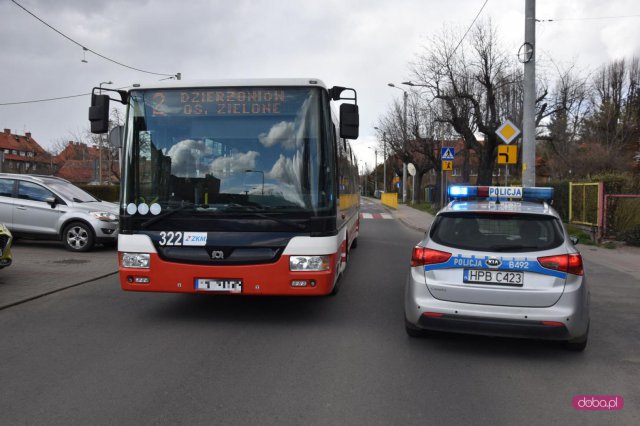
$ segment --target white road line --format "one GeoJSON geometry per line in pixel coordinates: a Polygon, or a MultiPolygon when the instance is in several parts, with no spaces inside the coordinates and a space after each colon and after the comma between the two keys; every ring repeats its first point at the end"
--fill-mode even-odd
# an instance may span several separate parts
{"type": "Polygon", "coordinates": [[[388,213],[382,213],[381,215],[383,219],[393,219],[392,215],[388,213]]]}
{"type": "Polygon", "coordinates": [[[372,219],[373,217],[374,216],[370,213],[361,213],[362,217],[362,219],[372,219]]]}

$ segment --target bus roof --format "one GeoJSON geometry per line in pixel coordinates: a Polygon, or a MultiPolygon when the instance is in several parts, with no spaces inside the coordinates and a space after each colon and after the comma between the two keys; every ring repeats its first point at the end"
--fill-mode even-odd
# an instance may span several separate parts
{"type": "Polygon", "coordinates": [[[322,80],[313,78],[271,78],[269,79],[224,79],[212,80],[195,80],[191,81],[187,80],[174,80],[139,84],[135,84],[127,90],[163,89],[178,88],[199,88],[222,87],[265,87],[308,86],[327,88],[322,80]]]}

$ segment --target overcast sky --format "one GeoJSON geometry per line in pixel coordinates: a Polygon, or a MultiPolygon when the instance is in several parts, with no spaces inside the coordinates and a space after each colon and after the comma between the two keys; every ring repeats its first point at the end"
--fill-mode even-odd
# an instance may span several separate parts
{"type": "MultiPolygon", "coordinates": [[[[433,36],[450,25],[464,32],[482,6],[485,0],[315,0],[231,0],[150,0],[146,1],[104,0],[17,0],[24,7],[77,42],[103,55],[130,66],[162,74],[182,73],[183,80],[255,77],[320,77],[328,86],[339,85],[357,88],[360,108],[360,139],[353,144],[361,160],[373,167],[374,126],[400,91],[386,86],[390,82],[399,83],[410,78],[409,65],[433,36]]],[[[113,81],[115,88],[139,82],[153,82],[163,77],[131,70],[104,60],[87,52],[85,64],[82,48],[47,27],[9,0],[0,0],[0,104],[89,93],[92,87],[104,81],[113,81]]],[[[640,54],[640,16],[611,19],[579,19],[640,15],[640,3],[636,0],[537,0],[537,19],[565,19],[537,24],[538,59],[542,67],[552,59],[561,65],[576,62],[582,70],[592,70],[611,60],[640,54]]],[[[19,105],[0,105],[0,126],[20,135],[28,132],[47,149],[84,131],[88,126],[87,112],[89,96],[72,99],[19,105]]],[[[524,38],[524,0],[489,0],[480,17],[497,25],[504,47],[515,55],[524,38]]]]}

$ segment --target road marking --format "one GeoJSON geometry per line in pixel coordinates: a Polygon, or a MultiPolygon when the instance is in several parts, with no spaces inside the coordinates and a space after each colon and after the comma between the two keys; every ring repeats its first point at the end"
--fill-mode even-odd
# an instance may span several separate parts
{"type": "Polygon", "coordinates": [[[361,213],[360,215],[361,219],[393,219],[392,215],[388,213],[361,213]]]}

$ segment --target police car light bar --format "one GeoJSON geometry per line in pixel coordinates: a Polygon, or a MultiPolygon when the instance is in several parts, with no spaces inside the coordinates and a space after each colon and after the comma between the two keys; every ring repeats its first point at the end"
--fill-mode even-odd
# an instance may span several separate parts
{"type": "Polygon", "coordinates": [[[531,201],[549,201],[553,199],[553,188],[549,187],[506,187],[484,186],[449,186],[448,193],[451,199],[474,198],[503,199],[519,199],[531,201]]]}

